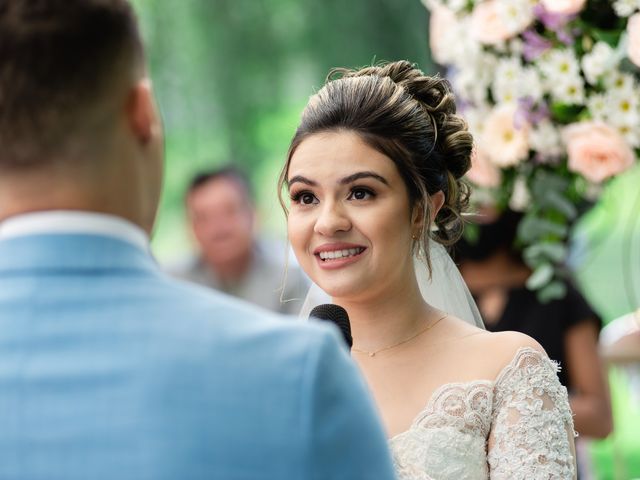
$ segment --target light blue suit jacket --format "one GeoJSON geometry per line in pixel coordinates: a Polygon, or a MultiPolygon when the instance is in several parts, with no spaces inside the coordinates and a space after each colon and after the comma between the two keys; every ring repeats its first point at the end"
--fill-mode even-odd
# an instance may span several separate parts
{"type": "Polygon", "coordinates": [[[216,293],[174,280],[161,273],[149,255],[128,242],[104,236],[76,234],[18,236],[0,241],[0,480],[233,479],[388,479],[394,477],[385,438],[361,378],[337,339],[336,331],[325,325],[289,321],[216,293]]]}

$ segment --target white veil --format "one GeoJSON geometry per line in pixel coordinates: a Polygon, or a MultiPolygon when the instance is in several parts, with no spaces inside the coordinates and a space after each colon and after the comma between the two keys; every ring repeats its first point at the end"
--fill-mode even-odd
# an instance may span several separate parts
{"type": "MultiPolygon", "coordinates": [[[[430,255],[432,266],[432,274],[430,280],[427,266],[424,261],[415,258],[415,266],[416,274],[421,292],[426,302],[435,307],[480,328],[485,329],[482,319],[475,302],[468,289],[458,269],[444,247],[435,241],[430,241],[430,255]]],[[[311,310],[316,306],[321,304],[332,303],[331,297],[313,283],[306,297],[300,314],[300,318],[307,318],[311,310]]]]}

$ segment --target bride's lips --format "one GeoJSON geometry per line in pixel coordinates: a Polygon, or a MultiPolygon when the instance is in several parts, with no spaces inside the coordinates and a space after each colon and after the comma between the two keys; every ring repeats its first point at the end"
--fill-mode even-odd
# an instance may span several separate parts
{"type": "Polygon", "coordinates": [[[324,269],[337,269],[358,261],[367,248],[365,246],[349,243],[344,243],[334,243],[324,244],[314,249],[313,253],[320,267],[324,269]]]}

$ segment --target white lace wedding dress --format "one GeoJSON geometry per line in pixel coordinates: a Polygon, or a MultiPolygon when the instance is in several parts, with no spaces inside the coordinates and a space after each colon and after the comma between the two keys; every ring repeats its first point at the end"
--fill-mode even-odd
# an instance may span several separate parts
{"type": "Polygon", "coordinates": [[[442,385],[435,393],[408,430],[392,438],[390,443],[398,475],[401,480],[467,480],[506,479],[511,480],[574,479],[575,467],[570,439],[574,434],[572,416],[569,407],[566,389],[560,383],[557,376],[557,365],[535,349],[522,347],[494,381],[483,380],[442,385]]]}

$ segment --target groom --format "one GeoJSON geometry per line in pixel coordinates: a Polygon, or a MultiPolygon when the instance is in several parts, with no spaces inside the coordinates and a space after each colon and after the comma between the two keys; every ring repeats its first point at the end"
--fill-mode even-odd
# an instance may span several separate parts
{"type": "Polygon", "coordinates": [[[149,253],[148,237],[154,222],[162,181],[162,131],[146,71],[136,21],[126,0],[5,0],[0,3],[0,474],[1,480],[148,479],[387,479],[393,476],[385,439],[359,376],[328,326],[292,323],[224,296],[172,280],[160,272],[149,253]]]}

